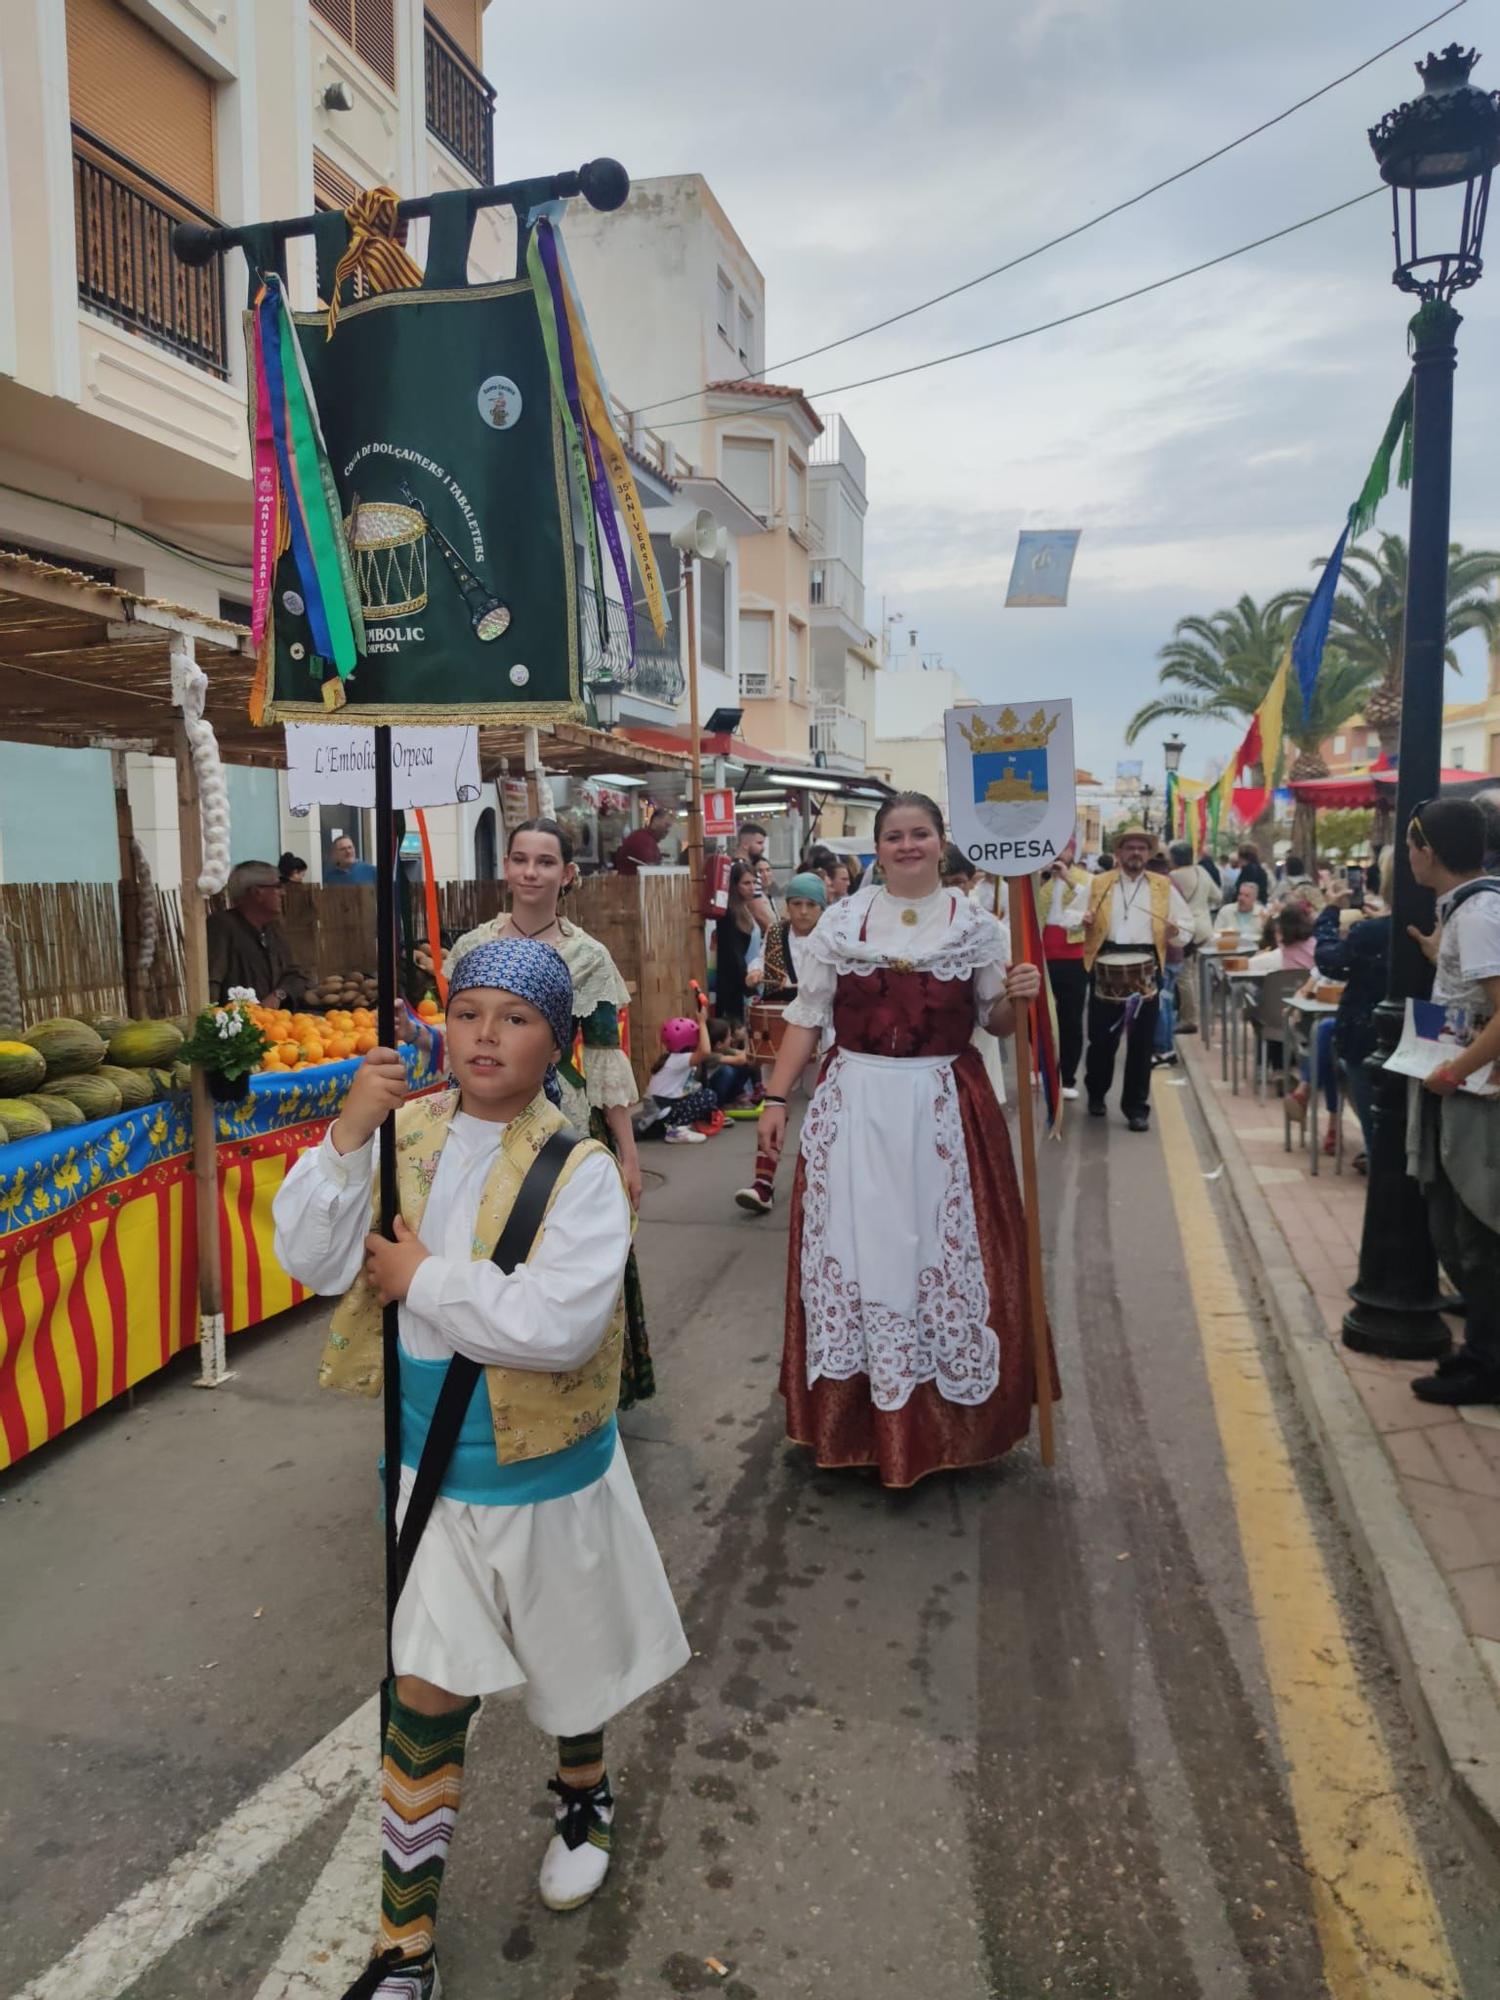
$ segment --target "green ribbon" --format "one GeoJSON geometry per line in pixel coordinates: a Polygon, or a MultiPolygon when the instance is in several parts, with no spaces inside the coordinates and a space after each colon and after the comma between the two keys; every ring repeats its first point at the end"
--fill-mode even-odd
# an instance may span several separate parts
{"type": "Polygon", "coordinates": [[[289,314],[284,309],[279,317],[281,359],[288,425],[288,443],[296,464],[309,548],[321,592],[334,656],[333,663],[341,680],[348,678],[355,668],[357,657],[355,637],[349,611],[338,545],[342,542],[336,498],[331,516],[323,474],[326,459],[319,449],[300,370],[298,344],[289,314]]]}
{"type": "Polygon", "coordinates": [[[301,390],[307,407],[323,493],[332,527],[331,532],[338,563],[343,595],[349,616],[356,652],[363,657],[367,650],[360,593],[342,522],[342,506],[321,430],[321,424],[302,348],[288,315],[301,390]]]}
{"type": "Polygon", "coordinates": [[[1410,484],[1412,466],[1412,431],[1413,383],[1409,380],[1397,401],[1360,492],[1348,513],[1348,529],[1350,540],[1356,539],[1372,525],[1379,505],[1389,492],[1391,460],[1399,439],[1402,445],[1397,482],[1403,489],[1410,484]]]}

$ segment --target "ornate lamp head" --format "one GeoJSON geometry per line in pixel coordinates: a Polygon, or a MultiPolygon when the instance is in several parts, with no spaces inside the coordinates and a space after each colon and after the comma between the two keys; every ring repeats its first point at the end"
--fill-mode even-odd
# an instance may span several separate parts
{"type": "Polygon", "coordinates": [[[1163,749],[1165,770],[1170,774],[1177,773],[1180,768],[1181,761],[1185,748],[1185,743],[1174,735],[1164,742],[1163,749]]]}
{"type": "Polygon", "coordinates": [[[1500,158],[1500,93],[1488,93],[1470,84],[1469,75],[1479,55],[1455,43],[1416,66],[1424,86],[1422,95],[1387,113],[1368,133],[1381,175],[1392,190],[1396,265],[1392,282],[1427,299],[1446,298],[1476,282],[1482,273],[1481,249],[1492,169],[1500,158]],[[1419,238],[1418,194],[1424,194],[1419,238]]]}

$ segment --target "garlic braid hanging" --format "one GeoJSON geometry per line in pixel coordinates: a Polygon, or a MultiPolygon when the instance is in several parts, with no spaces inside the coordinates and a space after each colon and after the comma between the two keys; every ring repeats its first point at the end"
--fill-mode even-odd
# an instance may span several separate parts
{"type": "Polygon", "coordinates": [[[145,852],[140,842],[132,837],[131,850],[134,881],[137,893],[138,923],[139,934],[136,971],[142,979],[148,975],[154,962],[158,936],[157,908],[153,875],[145,852]]]}
{"type": "Polygon", "coordinates": [[[205,896],[216,894],[225,886],[230,870],[230,819],[227,789],[214,732],[204,715],[208,677],[196,663],[190,638],[174,633],[171,642],[173,698],[182,713],[198,784],[202,847],[202,868],[196,887],[205,896]]]}

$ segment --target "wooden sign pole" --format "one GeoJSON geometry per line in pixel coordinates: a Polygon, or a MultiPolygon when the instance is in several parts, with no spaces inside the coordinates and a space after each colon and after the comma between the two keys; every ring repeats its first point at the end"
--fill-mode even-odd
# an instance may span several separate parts
{"type": "MultiPolygon", "coordinates": [[[[1015,1043],[1018,1098],[1018,1122],[1021,1136],[1022,1184],[1028,1267],[1028,1290],[1041,1460],[1049,1468],[1055,1462],[1051,1361],[1044,1290],[1034,1120],[1030,1006],[1016,1007],[1015,1043]]],[[[1000,916],[1001,884],[997,877],[995,888],[995,914],[1000,916]]],[[[1038,995],[1037,1005],[1045,1003],[1045,993],[1038,995]]]]}

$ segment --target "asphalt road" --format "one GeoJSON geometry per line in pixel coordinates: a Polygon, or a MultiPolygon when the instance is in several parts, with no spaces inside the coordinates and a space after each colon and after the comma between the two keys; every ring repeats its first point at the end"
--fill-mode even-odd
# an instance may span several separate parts
{"type": "MultiPolygon", "coordinates": [[[[695,1648],[690,1667],[611,1730],[610,1761],[620,1798],[618,1860],[604,1893],[576,1917],[550,1916],[533,1890],[547,1816],[548,1749],[515,1707],[491,1702],[472,1733],[465,1806],[444,1893],[441,1946],[448,2000],[593,2000],[697,1992],[765,2000],[841,1994],[923,2000],[1317,2000],[1490,1999],[1500,1991],[1500,1925],[1422,1771],[1330,1504],[1265,1342],[1236,1306],[1241,1265],[1178,1093],[1147,1138],[1083,1119],[1042,1152],[1050,1292],[1065,1388],[1055,1470],[1021,1449],[998,1472],[940,1476],[907,1494],[884,1494],[863,1475],[820,1473],[784,1442],[776,1387],[785,1219],[744,1217],[730,1201],[754,1150],[746,1126],[695,1149],[658,1149],[640,1245],[661,1393],[621,1425],[695,1648]]],[[[321,1307],[235,1340],[231,1384],[201,1393],[183,1367],[0,1481],[0,1989],[36,2000],[335,1997],[362,1953],[376,1875],[362,1734],[336,1735],[375,1687],[381,1661],[376,1409],[315,1393],[321,1307]]]]}

